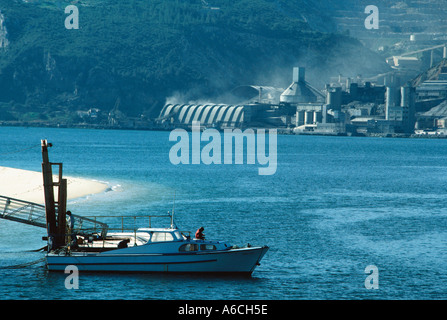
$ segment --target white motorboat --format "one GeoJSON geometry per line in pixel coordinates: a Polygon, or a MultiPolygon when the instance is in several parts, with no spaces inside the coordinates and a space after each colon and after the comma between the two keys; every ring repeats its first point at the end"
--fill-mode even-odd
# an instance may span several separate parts
{"type": "MultiPolygon", "coordinates": [[[[68,220],[66,208],[67,180],[62,178],[62,163],[49,163],[48,149],[51,145],[46,140],[42,140],[42,168],[44,185],[46,221],[44,225],[47,229],[48,235],[47,265],[49,270],[65,270],[68,265],[75,265],[79,270],[90,271],[147,272],[183,272],[216,273],[232,273],[251,274],[259,263],[269,248],[265,246],[253,247],[249,245],[242,247],[233,246],[225,242],[193,239],[185,235],[174,226],[173,213],[169,215],[171,223],[169,228],[152,228],[149,221],[149,228],[142,228],[135,225],[131,228],[124,227],[123,221],[125,217],[120,217],[121,228],[111,228],[109,224],[98,222],[96,218],[84,217],[70,214],[68,220]],[[59,166],[58,182],[53,180],[52,166],[59,166]],[[58,193],[55,198],[55,189],[58,193]]],[[[131,217],[133,221],[141,217],[131,217]]]]}
{"type": "Polygon", "coordinates": [[[249,245],[242,247],[233,246],[226,242],[191,239],[182,234],[178,229],[174,228],[141,228],[132,233],[108,233],[106,238],[94,240],[90,242],[85,240],[81,236],[77,236],[78,245],[73,248],[65,248],[47,253],[47,265],[49,270],[64,270],[69,265],[74,265],[81,271],[150,272],[167,272],[188,273],[192,272],[205,273],[230,273],[250,275],[258,265],[269,248],[267,246],[253,247],[249,245]],[[118,248],[122,241],[128,242],[127,248],[118,248]]]}

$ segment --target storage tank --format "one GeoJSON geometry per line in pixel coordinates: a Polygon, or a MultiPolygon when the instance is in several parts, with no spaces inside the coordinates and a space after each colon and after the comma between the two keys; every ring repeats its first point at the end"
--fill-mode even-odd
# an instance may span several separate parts
{"type": "Polygon", "coordinates": [[[401,105],[402,107],[406,107],[410,106],[410,87],[406,86],[402,86],[404,87],[401,87],[401,105]]]}
{"type": "Polygon", "coordinates": [[[386,87],[385,115],[385,119],[388,120],[389,118],[389,112],[392,107],[396,106],[396,93],[397,91],[395,87],[386,87]]]}

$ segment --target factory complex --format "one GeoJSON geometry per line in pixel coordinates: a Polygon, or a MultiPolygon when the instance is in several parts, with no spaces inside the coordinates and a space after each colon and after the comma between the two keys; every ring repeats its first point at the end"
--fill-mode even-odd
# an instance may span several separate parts
{"type": "Polygon", "coordinates": [[[301,134],[378,136],[447,136],[447,53],[446,46],[437,46],[423,51],[442,50],[442,59],[435,65],[432,53],[430,64],[422,72],[420,60],[414,57],[395,57],[386,61],[391,65],[392,71],[369,78],[340,76],[333,78],[323,89],[318,89],[306,80],[306,69],[302,67],[292,67],[289,76],[292,80],[288,88],[278,88],[270,86],[250,85],[236,87],[231,93],[239,103],[233,104],[218,103],[196,104],[167,104],[163,107],[157,120],[157,127],[164,129],[184,128],[190,130],[193,122],[199,122],[203,128],[215,128],[221,130],[229,128],[276,128],[280,133],[301,134]],[[418,68],[415,68],[415,61],[419,61],[418,68]]]}

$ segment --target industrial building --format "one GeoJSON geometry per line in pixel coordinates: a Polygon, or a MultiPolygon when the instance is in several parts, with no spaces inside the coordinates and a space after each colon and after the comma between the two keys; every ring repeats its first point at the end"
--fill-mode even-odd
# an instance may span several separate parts
{"type": "Polygon", "coordinates": [[[253,103],[255,104],[231,105],[227,105],[223,104],[219,105],[169,104],[163,108],[157,121],[166,129],[173,128],[183,128],[187,129],[192,127],[192,122],[199,121],[202,127],[211,127],[219,129],[232,128],[263,127],[280,127],[289,126],[291,122],[292,110],[286,106],[282,106],[267,104],[253,103]]]}
{"type": "Polygon", "coordinates": [[[415,126],[415,130],[426,130],[430,131],[434,130],[438,128],[446,128],[446,122],[445,120],[447,116],[447,100],[443,101],[443,102],[427,111],[417,114],[417,118],[415,126]]]}
{"type": "Polygon", "coordinates": [[[416,84],[416,109],[419,111],[416,115],[416,119],[415,128],[419,133],[425,131],[430,132],[445,131],[445,117],[447,117],[447,60],[445,60],[436,67],[421,75],[419,80],[416,84]]]}
{"type": "Polygon", "coordinates": [[[250,120],[250,110],[243,105],[209,105],[179,104],[167,104],[162,110],[160,114],[159,120],[169,120],[169,124],[175,125],[177,127],[186,127],[191,126],[193,121],[198,121],[204,126],[214,126],[219,125],[240,127],[245,123],[250,120]]]}
{"type": "Polygon", "coordinates": [[[386,89],[385,116],[385,120],[389,121],[390,125],[394,126],[395,131],[406,133],[411,133],[414,131],[415,119],[415,89],[408,85],[400,87],[388,86],[386,89]]]}
{"type": "Polygon", "coordinates": [[[360,78],[354,79],[347,79],[342,83],[330,83],[321,92],[306,81],[304,68],[294,67],[291,84],[285,89],[268,86],[260,86],[250,85],[237,87],[231,93],[238,103],[232,104],[167,104],[161,111],[157,122],[159,126],[166,129],[181,128],[190,129],[193,122],[199,121],[203,128],[281,128],[297,134],[354,135],[365,134],[392,134],[399,133],[408,134],[413,132],[415,121],[415,109],[416,89],[407,84],[402,87],[397,79],[389,77],[384,81],[384,85],[378,85],[369,81],[364,81],[360,78]]]}
{"type": "Polygon", "coordinates": [[[242,100],[242,104],[211,104],[207,105],[185,104],[168,104],[163,107],[157,120],[158,124],[164,128],[191,128],[193,121],[199,121],[202,127],[212,127],[220,129],[229,128],[264,127],[282,127],[286,128],[293,125],[292,120],[295,116],[296,112],[296,103],[310,103],[324,99],[324,95],[305,81],[304,74],[304,69],[294,68],[293,82],[286,90],[267,86],[241,86],[236,88],[232,91],[232,95],[242,100]]]}
{"type": "MultiPolygon", "coordinates": [[[[419,99],[423,100],[424,99],[447,99],[447,79],[442,79],[444,80],[429,80],[425,81],[419,86],[416,89],[419,99]]],[[[447,76],[447,73],[443,73],[441,77],[447,76]]]]}
{"type": "Polygon", "coordinates": [[[386,86],[378,86],[367,81],[363,82],[360,77],[354,80],[349,78],[343,80],[340,75],[337,80],[326,86],[323,92],[325,98],[324,102],[309,104],[298,104],[297,108],[295,133],[345,135],[350,134],[367,134],[371,132],[376,132],[381,128],[385,128],[388,134],[390,125],[382,125],[378,126],[377,121],[385,120],[385,115],[378,113],[379,106],[385,104],[385,98],[386,86]]]}
{"type": "Polygon", "coordinates": [[[304,103],[314,103],[319,101],[323,101],[325,97],[319,90],[311,86],[305,79],[305,68],[301,67],[295,67],[293,70],[293,82],[289,86],[280,96],[280,103],[289,104],[296,104],[298,105],[304,103]]]}
{"type": "Polygon", "coordinates": [[[326,118],[322,119],[327,115],[327,110],[324,109],[326,97],[323,93],[315,88],[306,81],[305,76],[305,68],[299,67],[293,68],[293,81],[285,91],[280,95],[280,104],[291,106],[295,109],[295,132],[305,132],[314,131],[317,124],[326,120],[326,118]]]}

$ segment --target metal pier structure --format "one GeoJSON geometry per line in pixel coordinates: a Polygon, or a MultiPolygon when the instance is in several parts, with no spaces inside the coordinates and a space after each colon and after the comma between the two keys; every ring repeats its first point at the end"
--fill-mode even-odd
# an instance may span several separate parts
{"type": "Polygon", "coordinates": [[[170,217],[172,226],[172,215],[160,215],[138,216],[133,217],[129,216],[104,216],[100,219],[109,219],[112,224],[111,227],[106,223],[98,221],[97,217],[85,216],[81,216],[73,214],[68,215],[66,208],[67,202],[67,180],[62,178],[62,163],[53,163],[49,161],[48,150],[52,145],[45,140],[41,140],[42,152],[42,169],[45,200],[45,205],[31,202],[6,196],[0,195],[0,219],[13,221],[46,229],[48,236],[42,239],[48,241],[48,252],[65,249],[71,245],[76,244],[77,237],[81,239],[86,243],[85,246],[104,247],[106,240],[117,240],[113,237],[108,236],[108,232],[112,230],[116,230],[120,232],[127,232],[137,238],[138,225],[143,221],[142,225],[151,228],[151,219],[161,217],[170,217]],[[57,166],[58,174],[53,175],[53,167],[57,166]]]}
{"type": "Polygon", "coordinates": [[[71,215],[71,226],[67,226],[67,212],[66,208],[67,200],[67,180],[62,178],[62,163],[50,163],[48,155],[48,148],[53,146],[45,140],[41,140],[42,154],[42,169],[45,200],[45,205],[35,203],[0,195],[0,218],[47,229],[48,237],[47,236],[49,251],[66,247],[70,240],[69,237],[73,232],[79,235],[90,235],[95,234],[104,238],[108,230],[108,225],[91,218],[75,215],[71,215]],[[58,166],[58,179],[54,182],[53,175],[53,166],[58,166]]]}
{"type": "MultiPolygon", "coordinates": [[[[0,195],[0,218],[30,225],[42,228],[47,228],[46,221],[46,215],[45,206],[40,204],[35,203],[0,195]]],[[[87,234],[100,234],[105,236],[108,230],[108,225],[102,222],[97,221],[95,218],[85,217],[72,214],[72,218],[74,222],[75,229],[73,231],[80,235],[87,234]]]]}
{"type": "Polygon", "coordinates": [[[23,200],[2,196],[0,196],[0,218],[30,225],[32,225],[37,227],[46,228],[45,206],[40,204],[29,202],[23,200]]]}

